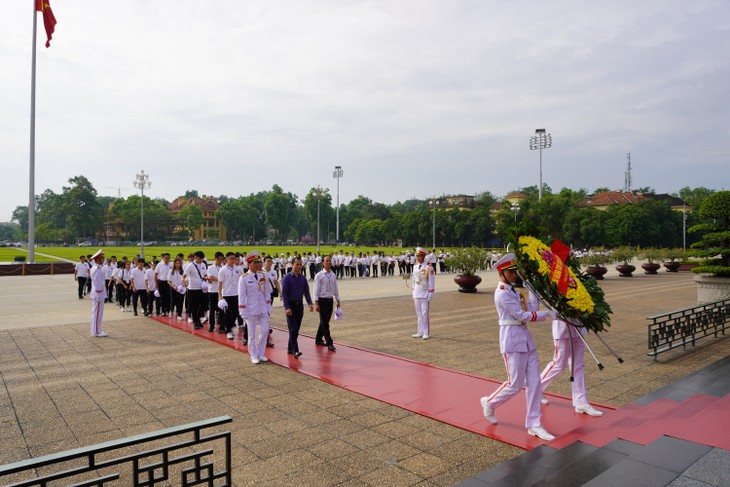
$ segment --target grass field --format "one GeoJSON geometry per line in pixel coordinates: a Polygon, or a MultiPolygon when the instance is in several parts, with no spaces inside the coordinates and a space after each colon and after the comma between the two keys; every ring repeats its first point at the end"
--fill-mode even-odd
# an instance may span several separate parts
{"type": "MultiPolygon", "coordinates": [[[[299,252],[303,254],[316,251],[316,246],[226,246],[146,246],[145,251],[145,258],[149,261],[153,256],[158,258],[164,252],[170,253],[173,258],[177,253],[182,253],[186,256],[194,251],[201,250],[206,254],[206,258],[212,259],[216,251],[226,252],[231,251],[245,253],[257,249],[260,253],[272,255],[277,254],[299,252]]],[[[41,253],[75,261],[82,255],[90,255],[96,252],[99,247],[37,247],[36,252],[36,262],[54,260],[37,255],[41,253]]],[[[330,253],[334,250],[352,252],[356,255],[360,252],[385,252],[389,255],[392,251],[397,256],[401,251],[414,250],[410,248],[388,247],[337,247],[329,245],[321,245],[319,251],[323,254],[330,253]]],[[[115,256],[119,259],[125,256],[130,260],[139,254],[139,247],[102,247],[107,257],[115,256]]],[[[12,262],[15,255],[28,255],[24,249],[0,248],[0,262],[12,262]],[[7,254],[2,252],[7,250],[7,254]]]]}
{"type": "MultiPolygon", "coordinates": [[[[14,258],[17,256],[22,256],[26,257],[27,262],[27,249],[21,248],[4,247],[0,247],[0,262],[14,262],[14,258]]],[[[36,262],[49,262],[56,261],[57,259],[41,256],[36,254],[35,259],[36,262]]],[[[77,258],[78,260],[78,255],[82,255],[78,253],[77,258]]]]}

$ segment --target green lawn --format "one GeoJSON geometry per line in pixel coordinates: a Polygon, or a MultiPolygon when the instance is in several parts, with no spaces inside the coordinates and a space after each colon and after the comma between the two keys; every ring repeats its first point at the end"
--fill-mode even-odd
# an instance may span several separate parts
{"type": "MultiPolygon", "coordinates": [[[[191,252],[202,250],[208,259],[212,259],[216,251],[226,252],[231,251],[245,253],[254,250],[271,255],[289,252],[312,253],[316,252],[316,246],[232,246],[228,247],[218,246],[145,246],[145,257],[148,261],[153,257],[159,257],[162,252],[169,252],[173,258],[178,253],[182,253],[187,256],[191,252]]],[[[96,252],[99,247],[42,247],[35,251],[77,261],[81,255],[90,255],[96,252]]],[[[355,252],[356,256],[360,252],[385,252],[389,255],[391,251],[397,256],[401,251],[414,250],[410,248],[388,247],[337,247],[329,245],[322,245],[319,250],[324,254],[341,249],[348,252],[355,252]]],[[[131,259],[139,254],[139,247],[102,247],[106,257],[116,256],[119,260],[124,256],[131,259]]],[[[15,256],[26,252],[16,250],[15,256]]],[[[13,261],[11,256],[9,260],[13,261]]]]}
{"type": "MultiPolygon", "coordinates": [[[[17,256],[24,256],[27,262],[28,258],[28,254],[27,249],[21,248],[4,247],[0,247],[0,262],[14,262],[14,258],[17,256]]],[[[48,262],[57,261],[57,259],[41,256],[36,253],[35,258],[35,262],[48,262]]],[[[42,249],[41,252],[45,253],[42,249]]],[[[58,255],[54,253],[53,255],[58,255]]],[[[38,252],[38,249],[35,251],[38,252]]]]}

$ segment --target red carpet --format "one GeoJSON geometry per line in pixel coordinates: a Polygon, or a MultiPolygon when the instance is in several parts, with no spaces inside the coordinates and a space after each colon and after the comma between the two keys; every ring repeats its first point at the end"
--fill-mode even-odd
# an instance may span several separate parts
{"type": "MultiPolygon", "coordinates": [[[[535,448],[545,442],[527,434],[524,426],[525,410],[524,394],[519,394],[496,411],[499,424],[493,425],[484,419],[479,399],[497,389],[500,382],[337,343],[337,352],[331,352],[324,347],[315,346],[313,337],[300,334],[299,345],[303,355],[299,360],[286,353],[288,337],[288,331],[276,328],[272,337],[276,348],[268,348],[266,354],[270,362],[322,380],[329,383],[475,433],[489,437],[526,449],[535,448]]],[[[543,408],[542,422],[547,430],[559,437],[598,420],[574,412],[570,399],[548,393],[551,403],[543,408]]],[[[225,334],[209,333],[207,327],[195,332],[188,322],[158,317],[154,320],[243,352],[247,351],[237,334],[235,340],[228,340],[225,334]]],[[[246,357],[245,366],[270,366],[266,364],[253,365],[246,357]]],[[[612,408],[595,405],[599,409],[609,412],[612,408]]]]}

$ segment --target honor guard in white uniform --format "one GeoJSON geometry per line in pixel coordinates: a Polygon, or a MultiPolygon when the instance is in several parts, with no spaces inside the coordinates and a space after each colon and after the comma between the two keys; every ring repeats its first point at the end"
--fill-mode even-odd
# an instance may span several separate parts
{"type": "Polygon", "coordinates": [[[417,338],[429,339],[430,335],[430,302],[433,298],[435,290],[435,274],[432,267],[424,261],[426,256],[426,251],[419,246],[416,250],[416,262],[411,276],[412,282],[412,295],[415,305],[417,320],[417,332],[411,336],[417,338]]]}
{"type": "Polygon", "coordinates": [[[92,308],[90,327],[91,336],[104,337],[108,335],[102,331],[101,325],[104,311],[104,306],[107,296],[107,288],[105,284],[104,271],[101,264],[104,260],[104,254],[100,248],[92,257],[94,264],[90,271],[91,286],[92,308]]]}
{"type": "Polygon", "coordinates": [[[240,278],[238,284],[238,308],[240,316],[246,320],[249,334],[248,350],[252,363],[267,362],[265,354],[270,325],[269,317],[270,313],[272,288],[269,279],[260,271],[262,263],[259,253],[252,250],[246,257],[250,270],[240,278]]]}
{"type": "Polygon", "coordinates": [[[543,393],[558,374],[570,367],[571,355],[571,340],[572,342],[573,373],[572,392],[572,402],[576,412],[598,417],[604,413],[595,409],[588,403],[586,393],[584,365],[584,343],[580,335],[585,335],[586,331],[584,327],[575,327],[560,320],[553,320],[552,330],[555,347],[553,359],[547,365],[541,375],[541,404],[546,405],[550,403],[543,393]]]}
{"type": "Polygon", "coordinates": [[[525,425],[529,434],[550,442],[555,437],[543,428],[540,421],[541,417],[540,403],[541,391],[537,348],[531,334],[525,324],[529,322],[543,321],[548,317],[555,317],[555,311],[537,311],[537,299],[533,296],[528,300],[513,285],[518,279],[514,253],[508,253],[496,265],[500,278],[494,297],[499,320],[500,350],[508,372],[508,380],[501,385],[489,396],[481,397],[481,403],[485,418],[496,425],[497,421],[494,413],[497,408],[521,391],[525,386],[526,406],[526,414],[525,425]]]}

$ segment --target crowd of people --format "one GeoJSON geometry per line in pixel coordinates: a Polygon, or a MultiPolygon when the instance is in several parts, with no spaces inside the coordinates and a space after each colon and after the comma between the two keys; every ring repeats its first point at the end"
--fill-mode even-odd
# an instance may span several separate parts
{"type": "MultiPolygon", "coordinates": [[[[90,293],[93,299],[91,336],[108,336],[100,329],[104,303],[116,303],[121,311],[163,316],[182,321],[186,319],[198,331],[208,322],[208,332],[224,333],[231,340],[237,328],[253,364],[267,362],[266,349],[275,345],[270,341],[270,317],[274,300],[278,297],[283,303],[289,334],[286,351],[297,359],[302,355],[297,343],[305,306],[319,314],[319,324],[314,344],[336,351],[329,325],[332,317],[342,317],[341,300],[337,283],[338,279],[394,276],[395,272],[410,279],[417,320],[417,330],[413,338],[430,339],[430,305],[435,293],[435,275],[446,270],[447,252],[428,252],[419,246],[413,253],[406,251],[397,256],[381,252],[350,254],[340,251],[328,255],[291,253],[268,255],[253,251],[248,253],[216,252],[209,262],[202,250],[186,255],[179,253],[173,260],[168,252],[148,263],[141,258],[117,260],[114,255],[107,260],[101,250],[92,256],[81,256],[73,275],[77,282],[79,299],[90,293]],[[313,293],[309,287],[309,281],[313,281],[313,293]]],[[[591,406],[586,399],[581,330],[563,322],[553,310],[539,311],[536,296],[521,289],[514,255],[491,254],[484,267],[496,268],[500,279],[494,297],[498,316],[500,352],[507,368],[508,378],[497,390],[481,399],[484,418],[496,425],[495,410],[524,388],[527,406],[525,425],[529,434],[550,442],[554,437],[541,424],[541,406],[550,404],[544,392],[554,378],[571,364],[575,378],[573,385],[573,404],[577,413],[600,417],[602,413],[591,406]],[[526,324],[553,318],[554,356],[540,375],[537,349],[526,324]]]]}

